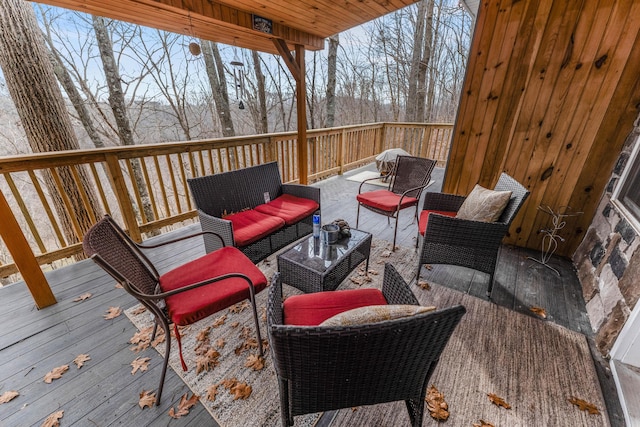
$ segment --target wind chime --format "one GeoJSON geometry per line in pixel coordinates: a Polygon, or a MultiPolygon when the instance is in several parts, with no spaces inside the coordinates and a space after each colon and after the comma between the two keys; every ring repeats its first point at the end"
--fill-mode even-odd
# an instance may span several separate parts
{"type": "Polygon", "coordinates": [[[244,64],[239,59],[236,52],[234,48],[234,59],[229,63],[233,68],[233,72],[235,89],[236,99],[239,100],[238,108],[243,111],[245,107],[243,101],[245,88],[244,73],[244,64]]]}

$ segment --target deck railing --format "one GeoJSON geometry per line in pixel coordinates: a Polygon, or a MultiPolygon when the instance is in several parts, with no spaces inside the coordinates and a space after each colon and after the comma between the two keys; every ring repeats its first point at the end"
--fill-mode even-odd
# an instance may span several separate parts
{"type": "MultiPolygon", "coordinates": [[[[78,203],[85,208],[91,203],[104,213],[108,213],[125,225],[133,239],[141,240],[143,233],[155,233],[197,217],[187,186],[187,178],[228,171],[273,161],[278,161],[283,182],[299,182],[296,132],[283,133],[219,139],[45,153],[0,158],[0,187],[39,265],[45,269],[56,268],[82,254],[81,242],[84,231],[76,215],[68,215],[72,224],[63,225],[49,189],[54,187],[64,211],[73,212],[78,203]],[[65,186],[64,174],[73,181],[72,189],[65,186]]],[[[308,131],[308,182],[314,182],[372,162],[377,154],[388,148],[402,148],[412,154],[437,160],[439,165],[444,166],[448,157],[452,128],[451,124],[378,123],[308,131]]],[[[19,279],[19,271],[4,242],[0,240],[0,280],[6,284],[19,279]]],[[[87,209],[92,223],[96,221],[94,209],[87,209]]]]}

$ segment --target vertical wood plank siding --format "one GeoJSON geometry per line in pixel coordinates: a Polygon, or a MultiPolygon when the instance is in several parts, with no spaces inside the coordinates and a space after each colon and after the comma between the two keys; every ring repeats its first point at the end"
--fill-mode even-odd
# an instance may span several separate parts
{"type": "Polygon", "coordinates": [[[477,182],[491,188],[504,170],[530,189],[531,195],[516,219],[505,242],[534,249],[540,248],[542,237],[539,230],[550,226],[550,217],[538,209],[538,205],[547,205],[555,209],[570,206],[572,211],[583,211],[583,215],[569,218],[562,234],[567,240],[559,246],[557,254],[572,256],[590,223],[624,142],[638,116],[640,103],[640,2],[629,0],[576,1],[572,2],[522,0],[517,2],[491,0],[481,4],[445,177],[444,191],[466,195],[477,182]]]}

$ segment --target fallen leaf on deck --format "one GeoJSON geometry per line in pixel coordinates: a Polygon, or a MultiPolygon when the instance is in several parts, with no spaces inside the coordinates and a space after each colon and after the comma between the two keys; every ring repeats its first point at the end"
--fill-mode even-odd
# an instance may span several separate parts
{"type": "Polygon", "coordinates": [[[238,382],[229,389],[230,393],[234,396],[234,400],[241,399],[245,400],[245,399],[249,398],[252,392],[252,387],[246,383],[240,383],[238,382]]]}
{"type": "Polygon", "coordinates": [[[450,415],[448,411],[448,405],[444,398],[443,393],[439,392],[435,386],[433,384],[428,388],[425,400],[427,403],[427,408],[432,418],[439,421],[446,421],[450,415]]]}
{"type": "Polygon", "coordinates": [[[488,396],[490,401],[494,404],[498,406],[502,407],[506,409],[511,409],[511,406],[502,398],[492,393],[490,393],[486,396],[488,396]]]}
{"type": "Polygon", "coordinates": [[[530,311],[542,318],[545,319],[546,319],[547,316],[546,311],[544,308],[534,306],[530,308],[530,311]]]}
{"type": "Polygon", "coordinates": [[[73,302],[78,302],[83,301],[90,298],[93,295],[90,293],[87,293],[83,294],[74,299],[73,298],[73,302]]]}
{"type": "Polygon", "coordinates": [[[21,394],[17,391],[7,391],[0,395],[0,404],[7,403],[14,399],[15,398],[21,394]]]}
{"type": "Polygon", "coordinates": [[[246,361],[245,363],[245,367],[253,369],[254,371],[258,371],[262,370],[265,366],[265,361],[263,357],[258,355],[253,355],[253,354],[248,356],[246,361]]]}
{"type": "Polygon", "coordinates": [[[231,325],[232,328],[237,328],[240,324],[240,323],[236,321],[237,322],[233,322],[231,325]]]}
{"type": "Polygon", "coordinates": [[[185,393],[181,398],[177,411],[172,407],[169,411],[169,416],[175,419],[181,418],[183,416],[188,415],[190,408],[194,406],[199,400],[199,396],[194,394],[189,398],[187,398],[188,393],[185,393]]]}
{"type": "Polygon", "coordinates": [[[131,339],[130,337],[129,343],[136,344],[140,342],[147,341],[151,340],[150,339],[150,335],[152,330],[152,327],[147,327],[138,332],[135,333],[131,339]]]}
{"type": "Polygon", "coordinates": [[[201,356],[205,354],[211,347],[211,345],[207,342],[198,342],[195,348],[194,347],[194,351],[197,356],[201,356]]]}
{"type": "Polygon", "coordinates": [[[250,304],[249,301],[245,300],[245,301],[236,304],[230,307],[229,310],[230,313],[239,313],[248,308],[249,308],[250,304]]]}
{"type": "Polygon", "coordinates": [[[214,402],[215,400],[218,393],[218,385],[216,384],[212,385],[207,389],[207,394],[206,396],[207,400],[214,402]]]}
{"type": "Polygon", "coordinates": [[[586,411],[590,414],[595,415],[599,415],[600,413],[598,409],[595,405],[590,403],[586,401],[575,397],[572,397],[568,399],[570,403],[571,403],[575,405],[581,410],[586,411]]]}
{"type": "Polygon", "coordinates": [[[166,338],[165,335],[162,330],[160,330],[156,333],[156,337],[152,342],[151,340],[151,345],[155,347],[159,344],[164,343],[166,338]]]}
{"type": "Polygon", "coordinates": [[[122,289],[123,289],[123,287],[120,283],[116,283],[115,286],[115,288],[122,289]]]}
{"type": "Polygon", "coordinates": [[[130,364],[133,368],[130,374],[134,375],[138,370],[142,372],[148,370],[148,366],[150,359],[149,357],[146,357],[142,358],[138,357],[130,364]]]}
{"type": "Polygon", "coordinates": [[[425,290],[429,290],[431,289],[431,285],[427,282],[423,280],[421,280],[418,282],[418,286],[422,289],[425,290]]]}
{"type": "Polygon", "coordinates": [[[473,427],[494,427],[494,425],[483,420],[479,420],[479,422],[477,423],[473,423],[473,427]]]}
{"type": "Polygon", "coordinates": [[[258,348],[258,342],[256,338],[248,338],[241,342],[239,346],[234,349],[235,354],[238,355],[242,354],[243,352],[258,348]]]}
{"type": "Polygon", "coordinates": [[[378,275],[380,273],[376,270],[370,269],[368,270],[368,274],[374,275],[378,275]]]}
{"type": "Polygon", "coordinates": [[[121,315],[122,313],[121,309],[118,307],[110,307],[107,311],[105,315],[103,317],[108,320],[113,319],[121,315]]]}
{"type": "Polygon", "coordinates": [[[87,354],[79,354],[73,361],[73,363],[76,364],[77,368],[79,369],[85,364],[83,363],[91,359],[89,355],[87,354]]]}
{"type": "Polygon", "coordinates": [[[353,283],[360,286],[364,284],[366,280],[365,279],[363,276],[358,276],[360,277],[351,277],[350,280],[353,283]]]}
{"type": "Polygon", "coordinates": [[[41,426],[42,427],[56,427],[60,426],[59,420],[63,417],[64,413],[64,410],[60,410],[58,411],[53,413],[48,416],[44,421],[41,426]]]}
{"type": "Polygon", "coordinates": [[[222,326],[225,322],[227,318],[226,314],[221,316],[215,319],[212,325],[215,328],[222,326]]]}
{"type": "Polygon", "coordinates": [[[196,339],[197,341],[202,342],[208,340],[211,328],[211,326],[209,326],[199,331],[198,335],[197,333],[196,339]]]}
{"type": "Polygon", "coordinates": [[[214,368],[219,365],[219,361],[220,353],[216,350],[210,347],[205,354],[197,357],[196,362],[196,374],[199,374],[203,371],[208,371],[214,368]]]}
{"type": "Polygon", "coordinates": [[[383,251],[380,255],[381,257],[386,258],[390,257],[392,253],[392,251],[390,250],[387,250],[383,251]]]}
{"type": "Polygon", "coordinates": [[[424,264],[424,268],[429,271],[431,271],[433,269],[432,265],[428,264],[424,264]]]}
{"type": "Polygon", "coordinates": [[[44,382],[47,383],[51,383],[53,379],[58,379],[69,369],[69,365],[63,365],[53,369],[53,370],[47,373],[44,378],[44,382]]]}
{"type": "Polygon", "coordinates": [[[222,338],[220,338],[216,340],[214,344],[218,349],[223,349],[226,343],[224,339],[222,338]]]}
{"type": "Polygon", "coordinates": [[[148,391],[143,390],[140,394],[139,397],[139,401],[138,403],[142,410],[145,406],[150,408],[155,404],[156,400],[156,397],[154,392],[148,391]]]}
{"type": "Polygon", "coordinates": [[[147,309],[143,305],[139,305],[139,306],[131,311],[131,314],[134,315],[138,315],[144,313],[147,309]]]}

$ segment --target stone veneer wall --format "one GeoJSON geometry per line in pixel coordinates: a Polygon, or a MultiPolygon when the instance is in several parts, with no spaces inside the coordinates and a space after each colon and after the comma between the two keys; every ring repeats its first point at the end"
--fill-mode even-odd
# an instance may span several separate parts
{"type": "Polygon", "coordinates": [[[612,193],[620,178],[640,133],[640,126],[637,122],[635,129],[628,137],[623,150],[619,158],[595,216],[581,244],[572,257],[581,282],[591,324],[596,334],[596,344],[603,356],[607,356],[626,321],[630,315],[640,296],[640,236],[611,201],[612,193]]]}

